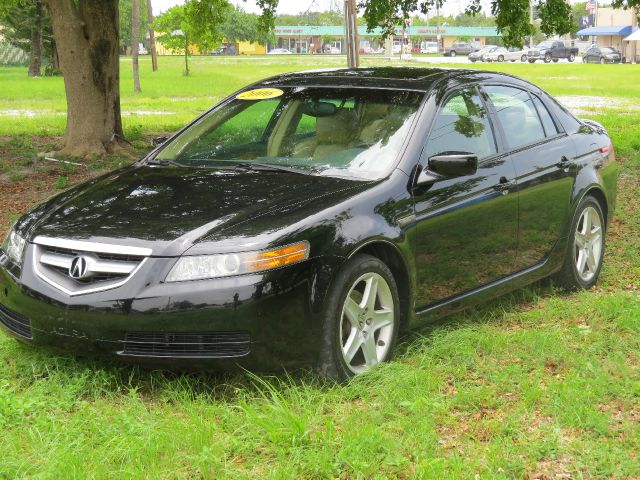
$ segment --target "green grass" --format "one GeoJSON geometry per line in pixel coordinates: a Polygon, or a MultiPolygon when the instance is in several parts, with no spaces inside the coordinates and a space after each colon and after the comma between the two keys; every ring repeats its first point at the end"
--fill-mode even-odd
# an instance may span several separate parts
{"type": "MultiPolygon", "coordinates": [[[[403,338],[396,360],[345,386],[321,384],[305,371],[279,376],[179,374],[151,371],[30,349],[0,334],[0,479],[27,478],[167,479],[180,478],[309,478],[470,478],[640,478],[640,211],[637,206],[640,189],[640,112],[621,113],[612,105],[591,114],[611,131],[620,163],[620,183],[616,217],[608,235],[607,254],[601,280],[596,289],[568,295],[545,285],[535,285],[448,318],[403,338]]],[[[193,78],[181,78],[179,62],[162,59],[158,78],[143,72],[143,96],[128,94],[129,72],[123,70],[123,109],[189,110],[170,120],[150,116],[124,120],[139,142],[147,134],[169,130],[197,114],[223,95],[254,79],[288,69],[309,67],[296,57],[293,65],[267,60],[196,59],[193,78]],[[172,103],[170,96],[193,99],[172,103]]],[[[636,66],[491,64],[496,68],[523,76],[558,94],[598,95],[626,99],[640,96],[636,66]],[[574,80],[548,77],[578,77],[574,80]]],[[[31,202],[80,179],[68,166],[46,174],[49,187],[33,193],[40,184],[31,183],[34,153],[52,140],[35,137],[41,129],[61,129],[47,117],[39,123],[0,121],[2,132],[27,135],[7,137],[0,146],[7,169],[25,174],[25,179],[0,183],[0,188],[14,187],[31,202]]],[[[24,69],[0,69],[4,93],[0,108],[65,109],[60,79],[27,80],[24,69]]]]}

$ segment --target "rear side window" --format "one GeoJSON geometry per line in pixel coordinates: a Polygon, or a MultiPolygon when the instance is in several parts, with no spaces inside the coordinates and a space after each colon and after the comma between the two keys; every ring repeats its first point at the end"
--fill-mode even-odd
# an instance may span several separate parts
{"type": "Polygon", "coordinates": [[[458,92],[448,98],[443,107],[438,113],[422,157],[426,159],[434,155],[450,151],[456,151],[474,153],[481,159],[493,154],[497,151],[492,129],[488,119],[486,109],[475,89],[469,88],[458,92]]]}
{"type": "Polygon", "coordinates": [[[494,105],[496,109],[498,118],[504,130],[508,147],[512,149],[539,141],[545,138],[545,132],[536,109],[528,92],[517,88],[502,86],[486,86],[485,90],[494,105]]]}
{"type": "Polygon", "coordinates": [[[558,130],[548,110],[539,98],[535,95],[531,95],[541,120],[547,137],[553,136],[557,134],[558,130]]]}

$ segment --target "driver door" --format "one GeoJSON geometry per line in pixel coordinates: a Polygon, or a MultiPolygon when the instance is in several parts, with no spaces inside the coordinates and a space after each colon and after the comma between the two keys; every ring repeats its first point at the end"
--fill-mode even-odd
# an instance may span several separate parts
{"type": "Polygon", "coordinates": [[[481,286],[514,272],[517,249],[518,204],[515,183],[515,172],[509,157],[498,151],[492,119],[476,88],[468,87],[450,93],[444,97],[422,153],[420,164],[425,169],[430,157],[448,151],[469,152],[478,155],[478,168],[476,174],[453,178],[442,178],[419,188],[414,194],[417,225],[416,244],[416,258],[417,280],[416,305],[420,309],[481,286]]]}

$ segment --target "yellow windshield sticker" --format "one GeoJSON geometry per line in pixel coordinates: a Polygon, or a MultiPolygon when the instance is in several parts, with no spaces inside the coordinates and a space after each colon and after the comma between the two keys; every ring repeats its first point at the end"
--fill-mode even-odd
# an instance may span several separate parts
{"type": "Polygon", "coordinates": [[[242,100],[260,100],[274,98],[281,96],[284,92],[282,90],[273,88],[264,88],[260,89],[256,89],[243,92],[237,95],[236,98],[242,100]]]}

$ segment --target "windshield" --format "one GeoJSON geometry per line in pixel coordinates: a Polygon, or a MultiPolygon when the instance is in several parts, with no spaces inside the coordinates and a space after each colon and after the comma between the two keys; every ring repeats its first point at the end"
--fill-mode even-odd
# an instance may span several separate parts
{"type": "Polygon", "coordinates": [[[291,167],[310,174],[368,179],[378,179],[386,176],[395,162],[408,133],[423,94],[414,92],[384,90],[286,87],[247,90],[201,118],[159,152],[155,159],[185,166],[202,167],[243,167],[267,164],[282,167],[291,167]]]}
{"type": "Polygon", "coordinates": [[[601,50],[602,53],[609,54],[617,53],[617,52],[614,48],[608,47],[602,47],[601,50]]]}
{"type": "Polygon", "coordinates": [[[537,47],[544,48],[549,48],[553,46],[553,41],[543,41],[537,45],[537,47]]]}

